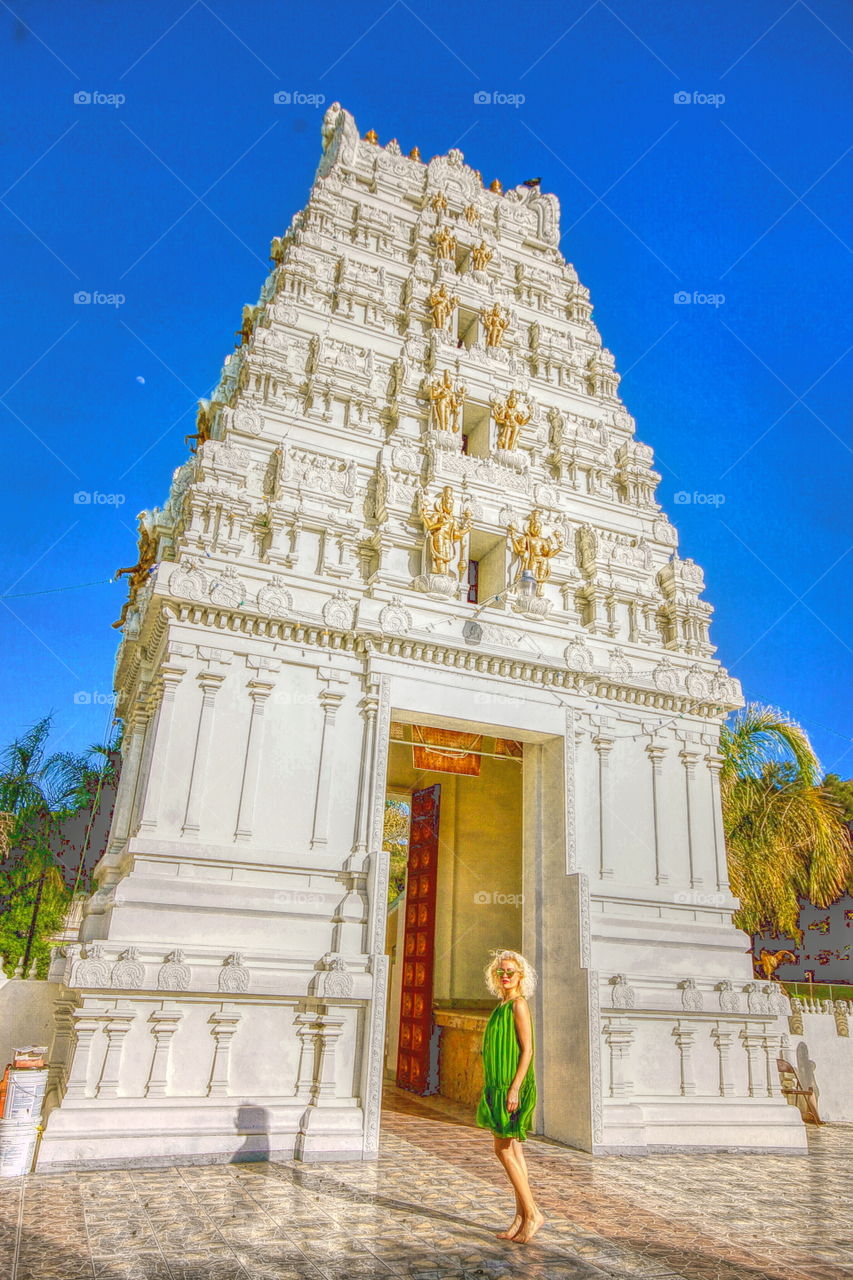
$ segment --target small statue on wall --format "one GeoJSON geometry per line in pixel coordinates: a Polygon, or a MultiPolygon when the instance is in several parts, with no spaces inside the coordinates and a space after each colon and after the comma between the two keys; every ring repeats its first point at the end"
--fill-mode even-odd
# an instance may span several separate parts
{"type": "Polygon", "coordinates": [[[442,225],[434,234],[433,239],[435,245],[437,259],[454,262],[457,249],[457,240],[449,228],[442,225]]]}
{"type": "Polygon", "coordinates": [[[197,433],[185,436],[184,444],[190,444],[191,451],[194,455],[200,446],[210,439],[214,420],[217,411],[220,406],[219,402],[200,399],[198,408],[196,422],[197,433]]]}
{"type": "Polygon", "coordinates": [[[453,313],[458,306],[460,301],[459,297],[449,295],[443,283],[438,288],[432,292],[427,300],[431,312],[433,327],[440,329],[446,329],[453,313]]]}
{"type": "Polygon", "coordinates": [[[755,963],[756,976],[762,976],[769,980],[774,977],[776,969],[783,963],[796,963],[798,957],[789,950],[783,950],[772,952],[762,947],[755,963]]]}
{"type": "Polygon", "coordinates": [[[448,485],[443,488],[435,507],[430,508],[425,503],[423,494],[418,495],[420,515],[427,532],[433,573],[449,575],[457,544],[459,548],[458,574],[460,581],[467,570],[467,562],[464,551],[464,540],[471,528],[473,517],[471,511],[465,507],[459,519],[454,512],[454,498],[452,488],[448,485]]]}
{"type": "Polygon", "coordinates": [[[432,197],[430,203],[430,208],[437,213],[445,213],[448,208],[448,203],[446,197],[442,191],[437,191],[432,197]]]}
{"type": "Polygon", "coordinates": [[[468,224],[472,226],[477,224],[480,220],[480,214],[476,207],[471,203],[464,208],[463,213],[468,224]]]}
{"type": "Polygon", "coordinates": [[[139,591],[148,578],[156,559],[156,546],[148,530],[143,522],[144,512],[138,516],[139,524],[138,562],[134,566],[119,568],[114,575],[116,581],[123,575],[131,575],[129,597],[123,606],[120,618],[111,625],[117,629],[124,625],[128,610],[134,604],[139,591]]]}
{"type": "Polygon", "coordinates": [[[434,420],[439,431],[458,432],[460,425],[460,414],[465,401],[467,390],[463,385],[454,387],[449,370],[445,369],[442,378],[430,384],[429,393],[433,408],[434,420]]]}
{"type": "Polygon", "coordinates": [[[498,427],[497,448],[504,450],[514,450],[516,446],[520,428],[526,425],[530,422],[532,414],[529,406],[523,405],[519,400],[515,390],[511,390],[505,402],[493,401],[493,417],[498,427]]]}
{"type": "Polygon", "coordinates": [[[524,531],[519,532],[513,524],[508,525],[508,535],[513,552],[519,558],[519,570],[516,578],[517,582],[525,570],[531,573],[536,583],[536,595],[542,597],[544,584],[548,581],[551,571],[550,560],[562,551],[564,546],[562,534],[558,529],[550,535],[544,535],[542,527],[542,514],[537,508],[528,517],[524,531]]]}
{"type": "Polygon", "coordinates": [[[485,241],[481,241],[479,245],[473,247],[471,251],[471,257],[475,271],[483,272],[494,255],[492,251],[485,241]]]}
{"type": "Polygon", "coordinates": [[[492,348],[500,346],[505,332],[509,324],[509,318],[507,312],[496,302],[492,307],[482,312],[482,319],[485,331],[486,341],[486,346],[492,348]]]}

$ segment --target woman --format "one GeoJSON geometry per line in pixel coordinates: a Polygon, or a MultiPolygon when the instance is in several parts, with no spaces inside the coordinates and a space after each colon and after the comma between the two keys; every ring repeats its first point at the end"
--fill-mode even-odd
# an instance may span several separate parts
{"type": "Polygon", "coordinates": [[[534,1045],[532,1022],[527,999],[533,990],[537,976],[524,957],[515,951],[501,950],[493,953],[485,972],[486,983],[491,993],[501,999],[491,1014],[484,1033],[482,1052],[485,1084],[477,1107],[476,1124],[493,1131],[495,1152],[513,1186],[516,1203],[515,1219],[507,1229],[497,1234],[499,1238],[525,1243],[530,1241],[544,1222],[544,1216],[533,1200],[522,1145],[527,1136],[536,1102],[536,1089],[533,1065],[534,1045]]]}

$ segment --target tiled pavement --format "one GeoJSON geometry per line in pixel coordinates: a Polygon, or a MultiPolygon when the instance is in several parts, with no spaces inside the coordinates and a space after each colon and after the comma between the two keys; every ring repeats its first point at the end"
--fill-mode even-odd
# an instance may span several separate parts
{"type": "Polygon", "coordinates": [[[853,1280],[853,1127],[831,1126],[809,1131],[809,1156],[670,1155],[644,1158],[592,1157],[531,1138],[526,1146],[534,1191],[548,1219],[534,1242],[526,1247],[496,1240],[494,1235],[511,1217],[513,1197],[492,1153],[490,1134],[470,1127],[467,1114],[387,1090],[379,1162],[305,1165],[291,1162],[36,1175],[0,1182],[0,1276],[15,1280],[331,1280],[404,1277],[408,1280],[578,1280],[597,1277],[677,1280],[853,1280]]]}

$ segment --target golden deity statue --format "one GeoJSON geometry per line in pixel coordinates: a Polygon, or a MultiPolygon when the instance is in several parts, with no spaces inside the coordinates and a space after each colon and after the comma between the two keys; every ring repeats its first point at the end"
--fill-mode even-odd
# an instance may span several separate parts
{"type": "Polygon", "coordinates": [[[483,271],[493,257],[493,252],[483,240],[479,245],[472,247],[471,254],[475,271],[483,271]]]}
{"type": "Polygon", "coordinates": [[[446,368],[441,379],[430,384],[429,393],[433,408],[436,425],[439,430],[457,432],[460,425],[460,415],[468,390],[463,386],[454,387],[449,372],[446,368]]]}
{"type": "Polygon", "coordinates": [[[134,566],[121,568],[117,570],[114,576],[116,580],[124,575],[130,575],[130,590],[128,599],[123,606],[120,618],[111,625],[115,628],[119,628],[123,626],[129,609],[134,603],[140,589],[147,579],[150,571],[155,562],[156,550],[155,544],[145,526],[140,522],[139,528],[138,561],[134,566]]]}
{"type": "Polygon", "coordinates": [[[494,348],[500,346],[504,334],[509,324],[509,316],[498,303],[494,303],[492,307],[482,313],[482,318],[486,335],[486,346],[494,348]]]}
{"type": "Polygon", "coordinates": [[[450,296],[447,292],[445,285],[441,284],[438,289],[433,291],[429,296],[427,302],[432,314],[432,321],[435,328],[445,329],[451,316],[461,300],[456,296],[450,296]]]}
{"type": "Polygon", "coordinates": [[[448,205],[447,199],[443,192],[437,191],[433,196],[430,202],[430,206],[432,210],[438,213],[443,213],[447,211],[448,205]]]}
{"type": "Polygon", "coordinates": [[[199,446],[205,443],[210,437],[214,419],[216,412],[220,406],[220,402],[200,399],[198,408],[196,422],[197,430],[195,434],[185,436],[184,444],[190,444],[191,452],[196,453],[199,446]]]}
{"type": "Polygon", "coordinates": [[[433,234],[433,240],[436,247],[436,256],[440,259],[454,262],[457,248],[457,240],[448,227],[442,226],[433,234]]]}
{"type": "Polygon", "coordinates": [[[470,204],[464,208],[463,213],[469,225],[476,225],[480,220],[480,216],[479,212],[475,206],[470,204]]]}
{"type": "Polygon", "coordinates": [[[498,427],[497,448],[507,450],[514,450],[516,446],[519,430],[530,422],[532,414],[529,406],[521,404],[515,390],[511,390],[505,402],[493,401],[493,417],[498,427]]]}
{"type": "Polygon", "coordinates": [[[549,561],[564,548],[563,537],[559,530],[547,536],[542,532],[541,513],[537,508],[528,517],[524,531],[519,532],[513,524],[508,525],[508,534],[513,551],[519,559],[519,571],[515,581],[519,580],[523,571],[529,571],[536,582],[536,595],[542,597],[544,584],[549,579],[551,570],[549,561]]]}
{"type": "Polygon", "coordinates": [[[471,528],[473,517],[469,509],[464,509],[460,518],[455,516],[453,491],[449,485],[443,488],[435,507],[430,508],[425,505],[423,494],[419,494],[419,508],[422,521],[427,531],[432,569],[436,574],[449,575],[457,544],[459,548],[458,572],[460,581],[467,570],[467,562],[464,551],[464,540],[471,528]]]}

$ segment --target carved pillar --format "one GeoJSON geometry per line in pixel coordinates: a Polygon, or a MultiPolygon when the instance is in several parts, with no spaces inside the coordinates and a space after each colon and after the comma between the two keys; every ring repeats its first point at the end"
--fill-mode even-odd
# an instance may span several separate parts
{"type": "Polygon", "coordinates": [[[702,877],[695,874],[697,870],[695,860],[698,847],[696,825],[695,767],[699,757],[699,752],[685,748],[678,754],[684,766],[687,825],[687,840],[690,888],[698,887],[703,883],[702,877]]]}
{"type": "Polygon", "coordinates": [[[186,809],[181,834],[193,837],[200,831],[201,809],[213,723],[215,695],[225,679],[225,675],[203,670],[197,677],[202,693],[196,736],[196,741],[190,776],[186,809]]]}
{"type": "MultiPolygon", "coordinates": [[[[141,819],[139,827],[140,832],[153,832],[156,828],[159,816],[160,802],[166,767],[166,749],[169,741],[177,689],[186,672],[186,668],[172,665],[161,668],[156,681],[162,691],[154,722],[149,731],[150,745],[146,752],[147,762],[143,768],[146,775],[137,792],[140,798],[139,811],[141,819]]],[[[129,831],[133,833],[133,823],[129,831]]]]}
{"type": "Polygon", "coordinates": [[[364,719],[364,725],[358,789],[355,828],[355,836],[353,852],[367,854],[370,814],[370,803],[376,744],[376,724],[379,705],[379,681],[377,677],[369,677],[368,691],[361,703],[364,719]]]}
{"type": "Polygon", "coordinates": [[[765,1072],[761,1070],[759,1055],[763,1047],[763,1036],[761,1032],[750,1031],[747,1026],[741,1030],[740,1037],[743,1043],[747,1054],[748,1076],[748,1093],[750,1097],[760,1096],[766,1091],[766,1077],[765,1072]]]}
{"type": "Polygon", "coordinates": [[[274,687],[273,683],[257,680],[249,680],[248,687],[252,703],[248,732],[235,838],[239,842],[248,842],[252,836],[252,827],[263,738],[265,703],[274,687]]]}
{"type": "Polygon", "coordinates": [[[172,1002],[165,1002],[162,1009],[153,1011],[149,1020],[154,1040],[154,1052],[145,1089],[145,1097],[163,1097],[167,1095],[167,1079],[171,1042],[183,1015],[181,1010],[172,1002]]]}
{"type": "Polygon", "coordinates": [[[609,764],[609,755],[614,744],[613,739],[600,735],[593,738],[593,742],[598,758],[599,841],[599,875],[601,879],[613,878],[614,872],[609,861],[612,851],[611,828],[612,824],[611,805],[611,782],[609,764]]]}
{"type": "Polygon", "coordinates": [[[616,1098],[626,1098],[633,1092],[633,1084],[629,1072],[629,1055],[636,1028],[624,1024],[610,1023],[605,1026],[604,1034],[610,1053],[610,1096],[616,1098]]]}
{"type": "Polygon", "coordinates": [[[118,1096],[121,1062],[125,1038],[130,1029],[137,1012],[132,1006],[123,1004],[106,1013],[107,1048],[96,1092],[97,1097],[114,1098],[118,1096]]]}
{"type": "Polygon", "coordinates": [[[645,747],[651,766],[652,801],[654,845],[655,873],[655,884],[662,884],[668,881],[668,873],[661,871],[661,798],[659,792],[659,780],[662,774],[662,760],[666,753],[666,747],[649,742],[645,747]]]}
{"type": "Polygon", "coordinates": [[[683,1096],[695,1095],[696,1090],[695,1079],[693,1073],[693,1061],[692,1056],[696,1033],[695,1029],[684,1027],[679,1023],[673,1030],[672,1034],[678,1047],[680,1055],[680,1091],[683,1096]]]}
{"type": "Polygon", "coordinates": [[[110,850],[119,849],[124,845],[130,832],[131,819],[142,780],[142,764],[144,744],[151,719],[151,708],[138,704],[128,728],[127,746],[122,753],[121,774],[110,833],[110,850]]]}
{"type": "Polygon", "coordinates": [[[325,847],[328,839],[328,820],[333,770],[333,741],[336,712],[344,696],[345,681],[331,672],[318,673],[319,678],[325,681],[326,687],[321,691],[319,698],[323,711],[320,754],[311,843],[311,848],[325,847]]]}
{"type": "Polygon", "coordinates": [[[719,1025],[714,1027],[712,1034],[719,1057],[719,1092],[722,1097],[734,1096],[734,1087],[731,1074],[730,1052],[734,1035],[734,1031],[719,1025]]]}
{"type": "Polygon", "coordinates": [[[771,1098],[779,1097],[781,1093],[781,1087],[776,1060],[780,1053],[781,1034],[767,1029],[762,1036],[766,1073],[766,1088],[767,1096],[771,1098]]]}
{"type": "Polygon", "coordinates": [[[336,1095],[335,1062],[337,1043],[342,1033],[344,1025],[344,1017],[326,1013],[316,1015],[318,1054],[315,1078],[311,1095],[312,1106],[339,1105],[336,1095]]]}
{"type": "Polygon", "coordinates": [[[93,1039],[103,1019],[103,1013],[78,1009],[71,1015],[74,1040],[65,1096],[69,1098],[80,1098],[94,1096],[88,1084],[88,1073],[93,1039]]]}
{"type": "Polygon", "coordinates": [[[293,1016],[300,1047],[295,1090],[295,1099],[304,1100],[306,1104],[310,1101],[315,1074],[317,1030],[316,1020],[318,1015],[315,1010],[298,1012],[293,1016]]]}
{"type": "Polygon", "coordinates": [[[723,763],[723,757],[713,753],[705,755],[710,781],[714,848],[717,889],[729,892],[728,868],[722,820],[722,806],[720,788],[720,775],[723,763]]]}
{"type": "Polygon", "coordinates": [[[220,1009],[211,1014],[209,1021],[211,1025],[211,1034],[214,1040],[214,1054],[207,1091],[207,1096],[229,1096],[229,1065],[231,1041],[238,1028],[242,1015],[236,1005],[224,1004],[220,1009]]]}

